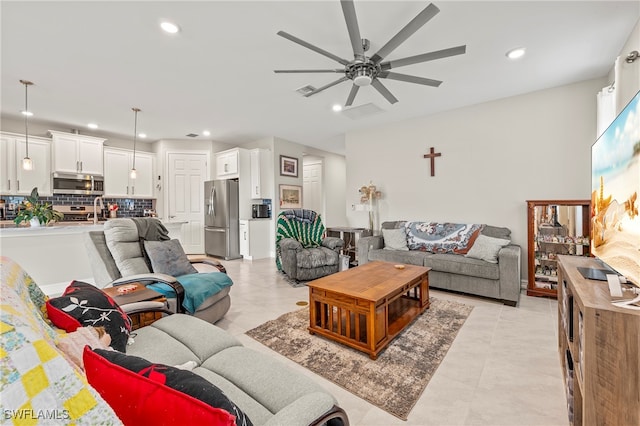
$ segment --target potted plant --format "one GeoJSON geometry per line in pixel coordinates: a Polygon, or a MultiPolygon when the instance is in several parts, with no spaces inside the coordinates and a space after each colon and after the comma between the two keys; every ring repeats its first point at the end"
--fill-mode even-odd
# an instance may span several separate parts
{"type": "Polygon", "coordinates": [[[54,222],[63,218],[63,214],[53,209],[52,205],[48,203],[39,201],[39,195],[36,186],[18,207],[18,212],[14,220],[17,226],[22,222],[30,222],[32,226],[46,225],[50,222],[54,222]]]}

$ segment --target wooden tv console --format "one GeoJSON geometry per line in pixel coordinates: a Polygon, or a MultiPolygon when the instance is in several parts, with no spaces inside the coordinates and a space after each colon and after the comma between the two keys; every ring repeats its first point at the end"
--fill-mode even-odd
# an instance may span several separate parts
{"type": "MultiPolygon", "coordinates": [[[[577,425],[640,425],[640,311],[613,306],[607,282],[584,279],[577,267],[601,268],[594,258],[559,256],[558,289],[559,352],[565,381],[570,423],[577,425]]],[[[635,294],[625,291],[624,298],[632,299],[635,294]]]]}

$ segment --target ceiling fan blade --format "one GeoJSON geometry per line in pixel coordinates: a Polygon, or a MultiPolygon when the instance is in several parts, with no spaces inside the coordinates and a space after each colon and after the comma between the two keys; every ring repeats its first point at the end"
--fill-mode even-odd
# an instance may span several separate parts
{"type": "Polygon", "coordinates": [[[370,59],[377,64],[400,45],[437,14],[440,10],[433,4],[431,3],[423,10],[403,28],[390,40],[370,59]]]}
{"type": "Polygon", "coordinates": [[[313,91],[303,96],[308,97],[314,95],[326,89],[345,81],[349,79],[345,76],[341,78],[332,82],[313,91]]]}
{"type": "Polygon", "coordinates": [[[310,70],[274,70],[274,73],[344,73],[344,69],[312,69],[310,70]]]}
{"type": "Polygon", "coordinates": [[[343,65],[346,65],[350,62],[333,54],[309,43],[294,36],[283,31],[279,31],[277,34],[282,37],[301,45],[305,47],[340,63],[343,65]]]}
{"type": "Polygon", "coordinates": [[[384,62],[380,64],[382,70],[386,70],[394,68],[398,68],[403,66],[430,61],[466,53],[466,45],[462,45],[455,47],[426,53],[401,59],[384,62]]]}
{"type": "Polygon", "coordinates": [[[386,78],[401,81],[413,83],[435,87],[439,87],[442,81],[436,80],[415,76],[385,71],[378,74],[378,78],[386,78]]]}
{"type": "Polygon", "coordinates": [[[360,87],[359,85],[353,84],[345,105],[346,106],[351,106],[357,94],[360,87]]]}
{"type": "Polygon", "coordinates": [[[341,4],[347,27],[355,58],[363,60],[364,58],[364,50],[360,33],[353,0],[341,0],[341,4]]]}
{"type": "Polygon", "coordinates": [[[387,88],[376,78],[372,81],[371,85],[381,94],[392,104],[398,102],[397,98],[395,98],[387,88]]]}

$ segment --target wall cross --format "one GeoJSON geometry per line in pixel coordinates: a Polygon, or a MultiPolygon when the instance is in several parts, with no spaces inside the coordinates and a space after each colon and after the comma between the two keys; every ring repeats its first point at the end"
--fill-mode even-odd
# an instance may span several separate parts
{"type": "Polygon", "coordinates": [[[431,176],[435,176],[435,157],[439,157],[443,154],[439,153],[435,153],[434,147],[430,147],[430,153],[423,156],[425,158],[429,158],[430,160],[431,172],[431,176]]]}

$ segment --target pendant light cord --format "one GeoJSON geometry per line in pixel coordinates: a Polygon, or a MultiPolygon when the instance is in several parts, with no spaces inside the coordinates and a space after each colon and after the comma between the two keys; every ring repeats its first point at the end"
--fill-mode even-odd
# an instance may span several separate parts
{"type": "Polygon", "coordinates": [[[28,107],[28,87],[30,83],[26,81],[22,80],[20,81],[24,83],[25,89],[25,109],[24,113],[25,117],[25,148],[26,158],[30,157],[29,156],[29,153],[28,148],[29,150],[28,141],[28,116],[29,112],[28,107]]]}
{"type": "Polygon", "coordinates": [[[132,169],[135,169],[136,151],[137,130],[137,118],[138,112],[141,110],[138,108],[132,108],[135,114],[134,117],[134,130],[133,159],[133,165],[132,169]]]}

